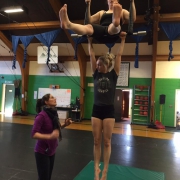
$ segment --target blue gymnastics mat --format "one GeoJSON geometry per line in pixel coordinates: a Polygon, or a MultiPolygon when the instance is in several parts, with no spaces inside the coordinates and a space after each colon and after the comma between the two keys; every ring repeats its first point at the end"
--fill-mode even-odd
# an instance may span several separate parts
{"type": "MultiPolygon", "coordinates": [[[[109,164],[109,167],[107,180],[164,180],[164,173],[160,172],[151,171],[137,168],[125,166],[122,166],[114,164],[109,164]]],[[[73,180],[93,180],[94,178],[94,161],[90,161],[82,170],[73,180]]],[[[100,163],[100,168],[102,171],[103,167],[103,163],[100,163]]]]}

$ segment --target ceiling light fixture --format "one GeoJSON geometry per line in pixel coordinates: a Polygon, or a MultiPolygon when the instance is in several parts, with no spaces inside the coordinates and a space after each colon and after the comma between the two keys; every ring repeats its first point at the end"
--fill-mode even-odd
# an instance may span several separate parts
{"type": "Polygon", "coordinates": [[[3,11],[7,13],[11,13],[22,12],[24,11],[23,7],[19,6],[14,6],[5,8],[4,9],[3,11]]]}

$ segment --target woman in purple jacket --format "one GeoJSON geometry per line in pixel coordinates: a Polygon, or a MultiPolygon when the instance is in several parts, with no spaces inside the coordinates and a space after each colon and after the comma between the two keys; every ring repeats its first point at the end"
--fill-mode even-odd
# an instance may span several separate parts
{"type": "Polygon", "coordinates": [[[36,106],[36,110],[38,114],[35,119],[31,134],[32,138],[37,139],[37,142],[34,150],[35,152],[35,156],[39,180],[50,180],[53,168],[55,156],[56,149],[58,145],[58,139],[61,140],[61,129],[71,124],[72,122],[70,118],[66,119],[64,123],[60,124],[58,116],[56,107],[57,103],[56,102],[56,98],[54,97],[50,94],[47,94],[42,97],[42,99],[38,99],[36,106]]]}

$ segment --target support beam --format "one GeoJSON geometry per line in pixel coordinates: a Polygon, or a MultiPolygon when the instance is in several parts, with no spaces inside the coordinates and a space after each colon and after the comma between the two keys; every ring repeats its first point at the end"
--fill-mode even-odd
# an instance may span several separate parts
{"type": "Polygon", "coordinates": [[[180,20],[180,13],[171,13],[169,14],[160,14],[159,17],[159,22],[179,22],[180,20]]]}
{"type": "MultiPolygon", "coordinates": [[[[37,22],[17,23],[19,24],[15,23],[1,24],[0,29],[1,30],[12,30],[29,29],[39,29],[60,28],[60,24],[59,21],[48,21],[44,22],[37,22]]],[[[173,13],[169,14],[160,14],[159,17],[159,22],[171,22],[171,21],[175,22],[179,22],[180,20],[180,13],[173,13]]],[[[139,23],[137,24],[145,23],[147,23],[146,22],[143,15],[139,15],[134,23],[139,23]]],[[[59,17],[56,5],[55,6],[55,1],[57,0],[49,0],[52,5],[55,9],[55,12],[58,16],[58,20],[59,18],[59,17]]],[[[74,20],[73,23],[82,24],[84,23],[84,20],[74,20]]]]}
{"type": "MultiPolygon", "coordinates": [[[[16,53],[16,57],[20,67],[22,78],[22,94],[25,94],[25,92],[28,92],[28,82],[29,70],[29,66],[28,55],[27,57],[26,68],[22,68],[23,61],[24,57],[24,50],[18,45],[17,51],[16,53]]],[[[6,45],[9,49],[12,49],[12,44],[4,35],[0,30],[0,38],[6,45]]],[[[27,101],[26,103],[25,98],[22,98],[21,105],[22,110],[26,111],[27,101]]],[[[12,61],[12,56],[11,59],[12,61]]]]}
{"type": "MultiPolygon", "coordinates": [[[[78,45],[78,50],[77,54],[80,70],[80,87],[81,85],[80,92],[80,102],[81,106],[80,107],[81,113],[81,117],[84,117],[84,109],[85,103],[84,105],[85,99],[85,86],[86,70],[86,54],[81,44],[78,45]]],[[[49,0],[50,3],[55,13],[59,20],[59,10],[60,10],[62,6],[59,0],[49,0]]],[[[74,41],[71,37],[68,31],[66,30],[64,31],[69,40],[75,50],[75,45],[74,41]]],[[[60,23],[59,21],[59,25],[60,27],[60,23]]]]}
{"type": "Polygon", "coordinates": [[[155,83],[156,71],[156,67],[157,51],[158,34],[159,26],[158,28],[159,22],[159,11],[160,9],[159,4],[159,0],[154,0],[154,7],[153,11],[154,9],[153,16],[153,43],[152,60],[152,75],[151,92],[151,106],[150,121],[153,122],[154,122],[154,116],[155,100],[155,83]]]}

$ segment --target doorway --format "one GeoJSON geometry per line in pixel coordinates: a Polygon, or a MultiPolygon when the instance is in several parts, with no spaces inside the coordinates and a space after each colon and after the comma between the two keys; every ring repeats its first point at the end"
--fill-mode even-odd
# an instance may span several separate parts
{"type": "Polygon", "coordinates": [[[2,95],[2,110],[1,110],[4,115],[5,113],[6,118],[7,116],[11,117],[13,113],[13,109],[14,97],[15,89],[14,84],[3,84],[2,95]]]}
{"type": "Polygon", "coordinates": [[[115,108],[115,121],[118,122],[124,123],[131,124],[132,110],[132,89],[116,89],[115,96],[114,106],[115,108]]]}
{"type": "Polygon", "coordinates": [[[176,89],[175,100],[175,109],[174,122],[174,127],[178,126],[177,125],[177,119],[178,121],[177,117],[178,119],[180,115],[180,89],[176,89]]]}

